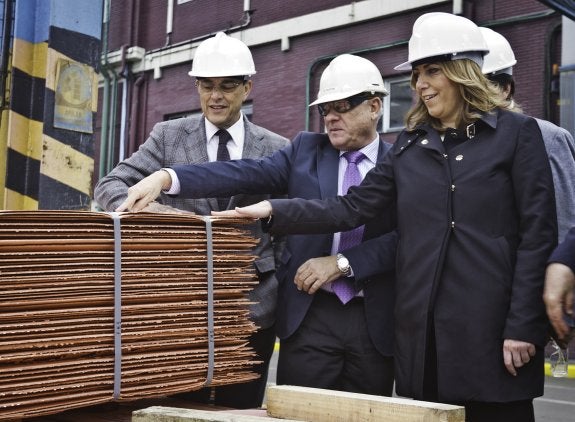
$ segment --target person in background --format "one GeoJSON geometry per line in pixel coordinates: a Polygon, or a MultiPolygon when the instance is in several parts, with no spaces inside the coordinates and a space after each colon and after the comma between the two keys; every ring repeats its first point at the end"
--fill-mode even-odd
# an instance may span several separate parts
{"type": "MultiPolygon", "coordinates": [[[[180,164],[199,163],[238,158],[258,158],[267,156],[289,144],[289,140],[252,123],[241,112],[242,103],[247,99],[252,88],[250,76],[256,73],[250,49],[242,42],[221,32],[198,45],[189,75],[194,77],[203,112],[202,116],[177,119],[156,124],[145,143],[129,158],[121,162],[107,175],[100,180],[95,189],[95,199],[105,210],[113,211],[126,199],[129,187],[163,167],[180,164]]],[[[255,408],[261,406],[265,391],[268,369],[276,339],[274,326],[278,287],[275,272],[283,242],[279,238],[274,242],[270,235],[263,233],[259,224],[253,224],[250,228],[255,237],[261,239],[253,253],[258,256],[254,263],[259,282],[249,295],[251,303],[250,316],[259,329],[249,338],[249,343],[262,363],[254,366],[254,371],[261,375],[259,379],[246,383],[208,388],[188,394],[187,399],[200,402],[212,402],[220,406],[239,408],[255,408]]],[[[229,197],[205,197],[189,200],[162,195],[160,200],[163,205],[155,205],[150,211],[173,211],[171,207],[204,215],[216,210],[255,203],[268,195],[240,195],[229,197]]]]}
{"type": "Polygon", "coordinates": [[[553,252],[549,259],[545,277],[544,300],[546,305],[547,313],[559,340],[567,344],[574,334],[575,327],[573,318],[575,314],[575,226],[567,234],[564,240],[553,252]]]}
{"type": "MultiPolygon", "coordinates": [[[[560,243],[570,228],[575,226],[575,141],[572,135],[566,130],[548,121],[540,119],[535,119],[538,123],[549,159],[553,175],[558,225],[558,238],[560,243]]],[[[507,101],[508,109],[517,112],[522,112],[521,108],[514,99],[515,83],[513,76],[513,67],[516,63],[515,55],[507,39],[491,29],[482,27],[480,29],[490,51],[484,58],[483,71],[487,78],[496,84],[500,92],[501,98],[507,101]]]]}
{"type": "MultiPolygon", "coordinates": [[[[396,233],[382,234],[395,228],[395,216],[391,214],[368,222],[360,230],[334,234],[289,236],[277,275],[280,285],[276,327],[280,345],[276,383],[390,396],[393,388],[393,314],[395,295],[395,259],[397,239],[396,233]]],[[[349,185],[357,184],[376,163],[382,161],[391,146],[381,141],[376,127],[382,110],[382,97],[387,94],[380,72],[372,62],[359,56],[343,54],[333,59],[321,75],[318,97],[310,106],[316,105],[323,117],[327,133],[300,132],[289,146],[267,158],[256,160],[248,159],[194,166],[177,166],[157,172],[129,189],[128,198],[117,210],[139,211],[165,189],[181,197],[266,192],[297,198],[326,198],[346,193],[349,185]]]]}
{"type": "Polygon", "coordinates": [[[544,394],[544,349],[548,336],[548,322],[542,297],[546,261],[557,242],[557,227],[552,174],[539,127],[531,117],[507,110],[494,86],[482,74],[482,58],[488,49],[477,25],[463,17],[440,12],[421,15],[415,22],[409,45],[409,60],[395,69],[412,71],[411,82],[418,99],[406,117],[407,126],[383,161],[370,171],[359,186],[350,188],[348,195],[323,200],[289,199],[272,200],[215,214],[263,218],[268,229],[277,234],[316,233],[350,229],[396,209],[400,239],[398,246],[395,323],[396,393],[417,399],[463,405],[469,422],[534,421],[533,398],[544,394]]]}

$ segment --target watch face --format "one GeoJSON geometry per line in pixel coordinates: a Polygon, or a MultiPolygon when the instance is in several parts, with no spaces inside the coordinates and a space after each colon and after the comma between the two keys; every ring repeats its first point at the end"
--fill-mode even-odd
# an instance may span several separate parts
{"type": "Polygon", "coordinates": [[[347,258],[343,256],[339,256],[337,259],[337,265],[339,270],[346,273],[349,267],[349,262],[347,258]]]}

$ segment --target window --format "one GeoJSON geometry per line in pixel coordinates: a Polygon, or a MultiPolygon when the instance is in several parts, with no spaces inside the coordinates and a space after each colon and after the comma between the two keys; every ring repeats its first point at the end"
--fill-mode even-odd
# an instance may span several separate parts
{"type": "Polygon", "coordinates": [[[400,77],[402,78],[389,79],[385,81],[385,85],[390,95],[384,97],[384,112],[378,124],[378,131],[383,133],[400,131],[405,127],[404,122],[404,118],[407,112],[410,108],[412,104],[413,98],[412,90],[410,86],[410,77],[400,77]]]}

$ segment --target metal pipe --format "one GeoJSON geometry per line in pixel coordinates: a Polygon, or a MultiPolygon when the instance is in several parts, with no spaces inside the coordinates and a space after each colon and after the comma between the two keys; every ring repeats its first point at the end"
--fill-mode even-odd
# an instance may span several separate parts
{"type": "Polygon", "coordinates": [[[171,43],[171,36],[173,29],[173,22],[174,4],[174,0],[168,0],[167,8],[166,29],[166,41],[165,46],[169,46],[171,43]]]}
{"type": "Polygon", "coordinates": [[[122,89],[121,111],[120,122],[120,137],[118,157],[118,161],[122,161],[125,157],[126,143],[127,118],[128,98],[128,94],[130,73],[126,58],[127,45],[123,45],[121,49],[121,64],[122,66],[119,75],[123,78],[122,89]]]}
{"type": "Polygon", "coordinates": [[[126,144],[127,118],[128,96],[128,79],[124,78],[122,86],[122,95],[120,123],[120,136],[118,158],[118,162],[123,160],[126,156],[126,144]]]}
{"type": "Polygon", "coordinates": [[[127,155],[131,155],[132,153],[136,151],[136,130],[140,125],[136,124],[139,113],[139,108],[140,104],[139,100],[140,92],[140,88],[145,80],[145,73],[142,73],[136,80],[133,85],[133,89],[131,95],[131,107],[130,112],[131,116],[130,120],[129,129],[127,155]]]}
{"type": "Polygon", "coordinates": [[[110,4],[111,0],[105,0],[103,5],[102,43],[101,68],[101,73],[104,80],[103,87],[102,110],[101,130],[100,137],[99,178],[101,178],[107,174],[106,168],[107,169],[108,131],[110,82],[108,56],[108,38],[110,14],[110,4]]]}
{"type": "Polygon", "coordinates": [[[106,174],[112,170],[114,166],[115,145],[116,131],[115,129],[117,117],[118,84],[118,75],[112,70],[112,85],[110,99],[110,116],[108,130],[108,146],[107,151],[106,170],[106,174]]]}
{"type": "Polygon", "coordinates": [[[239,24],[235,26],[224,29],[222,29],[206,34],[167,46],[167,45],[159,48],[147,51],[147,54],[150,54],[162,51],[168,48],[172,48],[193,43],[207,39],[214,36],[219,32],[231,33],[231,32],[245,28],[251,24],[251,16],[254,11],[250,10],[245,10],[246,4],[244,1],[244,12],[241,20],[239,24]]]}

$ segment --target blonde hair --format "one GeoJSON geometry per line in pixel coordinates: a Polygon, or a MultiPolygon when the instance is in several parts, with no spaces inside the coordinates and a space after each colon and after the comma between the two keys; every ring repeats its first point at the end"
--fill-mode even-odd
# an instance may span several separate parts
{"type": "MultiPolygon", "coordinates": [[[[493,85],[482,73],[478,64],[468,59],[461,59],[450,61],[440,61],[433,63],[440,67],[447,78],[458,86],[459,92],[464,103],[464,107],[460,111],[458,118],[458,127],[460,128],[473,122],[479,118],[482,113],[490,112],[497,108],[505,108],[506,102],[501,100],[497,90],[493,85]]],[[[430,115],[422,99],[418,97],[416,102],[408,112],[405,118],[407,130],[413,130],[417,125],[428,123],[435,129],[441,131],[445,129],[439,120],[430,115]]],[[[416,75],[412,71],[411,82],[411,88],[415,91],[416,75]]]]}

